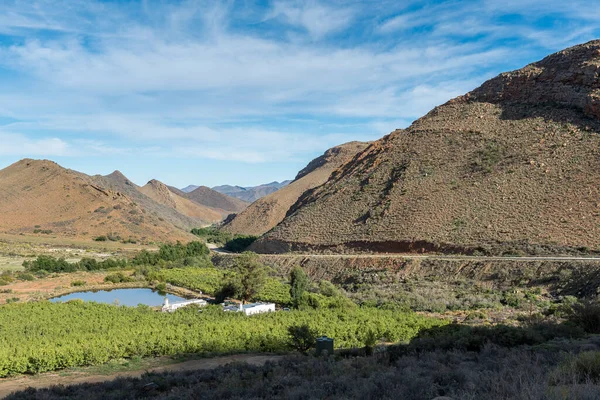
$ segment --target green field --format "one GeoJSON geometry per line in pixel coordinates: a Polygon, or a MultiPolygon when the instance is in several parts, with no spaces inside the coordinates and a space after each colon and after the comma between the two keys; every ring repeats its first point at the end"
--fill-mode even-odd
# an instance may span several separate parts
{"type": "Polygon", "coordinates": [[[414,337],[421,329],[443,324],[442,321],[414,314],[368,308],[326,309],[269,313],[248,317],[241,314],[224,312],[217,306],[201,310],[191,307],[172,313],[155,312],[148,307],[127,307],[74,301],[66,303],[37,302],[2,306],[0,317],[0,377],[16,374],[44,372],[78,366],[102,364],[114,359],[124,358],[210,352],[275,352],[289,350],[287,327],[307,324],[317,332],[335,338],[337,348],[364,346],[365,340],[373,335],[389,342],[405,341],[414,337]]]}

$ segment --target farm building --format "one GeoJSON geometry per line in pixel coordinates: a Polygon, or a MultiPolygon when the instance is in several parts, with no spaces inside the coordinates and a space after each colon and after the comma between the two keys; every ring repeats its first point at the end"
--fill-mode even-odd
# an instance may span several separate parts
{"type": "Polygon", "coordinates": [[[164,304],[162,308],[162,312],[173,312],[180,308],[185,307],[192,304],[196,304],[202,307],[206,306],[207,304],[206,300],[200,299],[196,299],[170,304],[168,299],[166,297],[165,300],[164,304]]]}
{"type": "Polygon", "coordinates": [[[275,310],[275,303],[251,303],[249,304],[244,304],[224,306],[223,310],[226,311],[238,312],[242,312],[246,315],[252,315],[261,313],[274,312],[275,310]]]}

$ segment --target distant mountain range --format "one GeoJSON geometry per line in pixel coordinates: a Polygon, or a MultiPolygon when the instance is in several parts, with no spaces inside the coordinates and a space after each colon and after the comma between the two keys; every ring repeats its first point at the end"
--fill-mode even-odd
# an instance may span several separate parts
{"type": "MultiPolygon", "coordinates": [[[[293,181],[287,180],[282,182],[274,182],[252,187],[246,187],[227,185],[216,186],[211,189],[215,191],[241,200],[248,203],[251,203],[276,191],[286,186],[293,181]]],[[[180,190],[186,193],[191,193],[202,186],[190,185],[180,190]]]]}
{"type": "Polygon", "coordinates": [[[191,193],[184,193],[153,179],[141,188],[118,171],[105,176],[98,175],[92,176],[64,168],[51,161],[24,159],[0,171],[0,232],[16,234],[36,234],[74,237],[91,239],[101,236],[120,239],[114,240],[158,241],[191,240],[190,229],[220,222],[230,214],[243,210],[248,205],[238,199],[227,196],[205,187],[191,193]]]}

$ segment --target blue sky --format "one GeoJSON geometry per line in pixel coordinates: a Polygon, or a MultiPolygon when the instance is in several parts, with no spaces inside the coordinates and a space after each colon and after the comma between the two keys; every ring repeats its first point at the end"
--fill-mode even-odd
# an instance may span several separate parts
{"type": "Polygon", "coordinates": [[[405,127],[435,106],[472,89],[500,72],[518,68],[563,48],[600,37],[600,0],[344,1],[149,1],[1,0],[0,12],[0,168],[25,157],[51,159],[66,167],[92,174],[106,174],[118,169],[140,185],[153,178],[175,186],[228,184],[251,185],[290,178],[309,161],[333,145],[353,140],[375,140],[397,128],[405,127]]]}

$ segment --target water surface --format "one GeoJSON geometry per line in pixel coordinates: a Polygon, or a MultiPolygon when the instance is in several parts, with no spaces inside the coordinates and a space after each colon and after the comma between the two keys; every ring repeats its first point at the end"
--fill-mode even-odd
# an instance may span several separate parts
{"type": "Polygon", "coordinates": [[[51,299],[50,302],[62,302],[75,299],[80,299],[86,301],[92,301],[100,303],[115,304],[130,306],[136,306],[140,304],[151,306],[161,306],[164,302],[166,296],[170,303],[185,301],[187,299],[171,294],[160,293],[151,289],[145,288],[128,288],[126,289],[103,290],[93,291],[85,291],[72,293],[51,299]]]}

